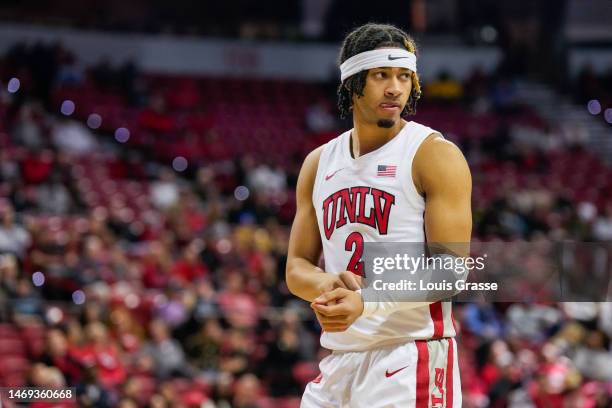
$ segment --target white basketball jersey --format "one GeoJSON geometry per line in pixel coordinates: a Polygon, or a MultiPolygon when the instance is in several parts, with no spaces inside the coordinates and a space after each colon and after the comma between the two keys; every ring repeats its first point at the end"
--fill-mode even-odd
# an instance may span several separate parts
{"type": "MultiPolygon", "coordinates": [[[[353,159],[350,150],[351,130],[326,143],[321,153],[312,197],[321,237],[326,272],[336,274],[348,270],[358,273],[364,268],[360,258],[364,242],[425,242],[424,225],[425,200],[417,191],[412,179],[412,162],[418,147],[432,133],[440,133],[430,128],[411,121],[392,139],[378,149],[353,159]]],[[[321,346],[332,350],[357,351],[413,340],[452,337],[455,333],[449,301],[407,310],[402,310],[383,316],[360,317],[344,332],[321,334],[321,346]]]]}

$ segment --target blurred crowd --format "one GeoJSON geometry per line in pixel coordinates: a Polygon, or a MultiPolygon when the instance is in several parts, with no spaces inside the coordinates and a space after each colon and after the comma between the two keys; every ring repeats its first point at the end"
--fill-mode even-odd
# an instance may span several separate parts
{"type": "MultiPolygon", "coordinates": [[[[289,293],[283,279],[297,173],[307,149],[339,133],[333,100],[312,98],[300,114],[305,140],[291,140],[295,148],[284,162],[274,162],[261,153],[236,155],[222,127],[189,137],[183,143],[199,142],[204,147],[189,158],[187,170],[152,145],[171,146],[163,137],[188,110],[207,113],[208,98],[178,89],[159,94],[133,64],[114,68],[105,63],[77,69],[78,61],[61,47],[16,48],[2,60],[2,83],[15,76],[21,81],[18,89],[0,89],[0,345],[0,384],[42,387],[72,386],[79,400],[61,406],[122,407],[297,407],[303,386],[318,374],[317,361],[327,353],[318,346],[319,328],[308,307],[289,293]],[[67,88],[79,91],[87,84],[135,111],[132,137],[142,131],[148,144],[126,143],[92,121],[88,111],[73,115],[55,95],[67,88]],[[50,65],[39,66],[42,57],[50,65]]],[[[480,240],[578,239],[612,242],[611,170],[584,147],[586,138],[579,129],[559,129],[543,122],[516,96],[511,79],[476,72],[464,83],[444,75],[425,85],[425,99],[415,119],[438,129],[461,146],[471,164],[474,181],[474,238],[480,240]],[[483,127],[471,129],[465,118],[472,118],[483,127]]],[[[465,407],[608,407],[612,402],[611,303],[516,304],[484,303],[456,304],[465,407]]]]}

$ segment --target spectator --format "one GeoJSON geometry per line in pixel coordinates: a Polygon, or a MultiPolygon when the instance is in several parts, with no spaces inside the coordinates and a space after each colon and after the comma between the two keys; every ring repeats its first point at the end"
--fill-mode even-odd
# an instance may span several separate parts
{"type": "Polygon", "coordinates": [[[176,340],[171,337],[168,327],[162,320],[153,320],[149,325],[149,329],[152,340],[143,347],[143,354],[150,356],[154,362],[154,371],[157,377],[161,379],[166,379],[172,376],[177,375],[187,376],[191,375],[191,369],[185,357],[185,354],[181,346],[176,340]]]}
{"type": "Polygon", "coordinates": [[[87,325],[85,330],[86,332],[87,342],[83,348],[79,351],[79,357],[81,364],[90,367],[94,367],[97,373],[97,378],[101,385],[107,389],[111,390],[117,387],[125,381],[127,374],[121,358],[120,351],[116,344],[113,340],[109,341],[108,330],[102,322],[92,322],[87,325]]]}
{"type": "Polygon", "coordinates": [[[279,397],[277,396],[297,395],[300,391],[299,385],[292,374],[292,368],[301,360],[300,349],[300,340],[297,332],[288,326],[282,326],[275,334],[276,341],[269,346],[267,358],[263,361],[264,373],[265,371],[264,379],[268,377],[272,396],[279,397]]]}
{"type": "Polygon", "coordinates": [[[325,101],[320,101],[308,107],[306,114],[306,125],[309,130],[314,133],[325,132],[335,129],[336,125],[334,116],[330,113],[330,109],[328,105],[325,101]]]}
{"type": "Polygon", "coordinates": [[[225,289],[219,294],[218,299],[219,306],[228,320],[233,326],[238,327],[251,328],[256,324],[258,316],[257,306],[252,296],[246,293],[244,289],[244,278],[239,272],[233,272],[227,275],[225,285],[225,289]]]}
{"type": "Polygon", "coordinates": [[[238,380],[235,387],[235,394],[231,405],[236,408],[259,408],[260,406],[258,402],[257,402],[260,396],[260,384],[258,379],[253,374],[246,374],[241,377],[238,380]]]}
{"type": "Polygon", "coordinates": [[[172,276],[183,284],[191,283],[199,279],[206,277],[208,273],[206,266],[200,261],[200,254],[202,249],[202,242],[199,240],[193,240],[183,251],[182,258],[176,262],[172,269],[172,276]]]}
{"type": "Polygon", "coordinates": [[[39,209],[42,213],[59,215],[68,213],[72,205],[72,200],[68,190],[61,181],[60,175],[55,171],[51,176],[49,182],[38,187],[37,192],[37,198],[39,209]]]}
{"type": "Polygon", "coordinates": [[[45,351],[41,359],[42,362],[49,366],[53,366],[58,368],[66,378],[68,384],[72,384],[76,383],[82,379],[82,368],[75,357],[70,352],[67,339],[64,333],[58,329],[52,329],[47,333],[46,346],[45,351]]]}
{"type": "Polygon", "coordinates": [[[160,305],[158,307],[155,314],[158,319],[160,320],[170,328],[174,329],[180,326],[187,321],[189,314],[195,303],[195,295],[189,290],[184,290],[170,289],[167,291],[168,295],[168,299],[160,305]]]}
{"type": "Polygon", "coordinates": [[[43,148],[45,143],[41,127],[35,118],[37,109],[35,105],[26,104],[21,107],[18,114],[18,119],[13,128],[13,137],[16,144],[24,146],[30,149],[37,150],[43,148]]]}
{"type": "Polygon", "coordinates": [[[88,407],[89,406],[103,408],[110,408],[115,406],[116,399],[98,380],[95,367],[94,366],[86,367],[83,380],[76,385],[77,400],[80,406],[88,407]]]}
{"type": "Polygon", "coordinates": [[[36,293],[35,289],[33,288],[31,280],[27,279],[24,277],[18,280],[16,288],[15,299],[12,304],[13,313],[13,317],[16,321],[20,321],[25,323],[29,321],[38,321],[38,320],[42,314],[43,307],[43,303],[40,295],[36,293]]]}
{"type": "Polygon", "coordinates": [[[250,188],[251,187],[257,192],[272,194],[277,194],[284,190],[286,186],[286,181],[284,173],[279,168],[271,169],[268,165],[262,164],[255,168],[253,172],[249,173],[248,180],[250,188]]]}
{"type": "Polygon", "coordinates": [[[179,188],[174,174],[171,169],[163,168],[160,172],[159,181],[154,182],[151,188],[151,199],[153,204],[160,210],[166,210],[178,203],[179,195],[179,188]]]}
{"type": "Polygon", "coordinates": [[[0,319],[9,319],[8,310],[9,312],[9,299],[15,298],[18,292],[17,290],[19,274],[18,264],[15,256],[11,254],[0,255],[0,319]]]}
{"type": "Polygon", "coordinates": [[[88,129],[82,124],[76,121],[69,119],[63,119],[56,122],[53,127],[51,136],[54,144],[60,151],[76,155],[83,155],[94,152],[98,147],[96,140],[88,129]]]}
{"type": "Polygon", "coordinates": [[[173,116],[167,113],[165,99],[160,95],[153,95],[150,100],[149,108],[143,111],[138,118],[138,123],[142,129],[153,133],[162,136],[166,135],[174,130],[175,126],[175,120],[173,116]]]}
{"type": "Polygon", "coordinates": [[[593,234],[595,239],[599,241],[612,241],[612,204],[608,204],[605,209],[605,213],[596,219],[593,225],[593,234]]]}
{"type": "Polygon", "coordinates": [[[50,150],[42,150],[40,151],[30,151],[26,156],[21,163],[21,173],[26,184],[39,184],[47,181],[52,173],[55,163],[56,158],[54,153],[50,150]]]}
{"type": "Polygon", "coordinates": [[[219,368],[219,357],[224,337],[224,332],[219,322],[215,319],[207,319],[201,326],[200,330],[195,334],[189,337],[186,342],[186,348],[190,358],[199,369],[215,377],[219,368]]]}
{"type": "Polygon", "coordinates": [[[232,328],[227,331],[227,339],[222,348],[220,366],[221,371],[230,373],[235,376],[238,376],[244,374],[248,371],[251,356],[254,350],[253,340],[249,333],[245,329],[232,328]]]}
{"type": "Polygon", "coordinates": [[[466,305],[463,309],[463,317],[466,329],[484,339],[491,340],[501,337],[502,333],[502,327],[493,304],[483,303],[481,304],[471,303],[466,305]]]}
{"type": "Polygon", "coordinates": [[[161,288],[166,287],[170,277],[169,273],[171,265],[171,258],[168,250],[162,242],[158,241],[150,241],[147,245],[147,250],[141,264],[143,285],[148,288],[161,288]]]}

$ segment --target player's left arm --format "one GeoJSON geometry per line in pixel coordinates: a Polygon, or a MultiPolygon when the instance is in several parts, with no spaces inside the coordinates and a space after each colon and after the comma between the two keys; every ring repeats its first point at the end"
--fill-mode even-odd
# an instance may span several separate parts
{"type": "Polygon", "coordinates": [[[416,154],[413,163],[413,178],[418,191],[425,197],[425,212],[424,217],[425,229],[428,247],[438,252],[448,253],[460,257],[468,256],[472,227],[471,198],[472,184],[470,170],[464,155],[456,145],[437,134],[431,134],[422,144],[416,154]]]}

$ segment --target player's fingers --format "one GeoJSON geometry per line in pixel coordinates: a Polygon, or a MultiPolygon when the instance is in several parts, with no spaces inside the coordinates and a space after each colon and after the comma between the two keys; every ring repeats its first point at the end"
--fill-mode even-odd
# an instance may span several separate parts
{"type": "Polygon", "coordinates": [[[330,301],[335,300],[342,297],[346,294],[347,289],[343,288],[337,288],[333,290],[322,294],[313,300],[313,303],[321,304],[325,304],[329,302],[330,301]]]}
{"type": "Polygon", "coordinates": [[[346,284],[341,278],[337,280],[336,280],[333,287],[329,290],[331,291],[335,289],[340,288],[349,289],[346,285],[346,284]]]}
{"type": "Polygon", "coordinates": [[[326,282],[318,288],[321,293],[331,292],[335,289],[340,288],[346,288],[346,286],[344,282],[338,277],[339,278],[332,280],[334,281],[328,281],[326,282]]]}
{"type": "Polygon", "coordinates": [[[343,271],[345,272],[340,273],[339,277],[349,290],[355,291],[361,288],[361,281],[362,283],[361,277],[353,273],[348,271],[343,271]]]}
{"type": "Polygon", "coordinates": [[[329,309],[331,306],[322,305],[314,303],[313,304],[312,302],[311,307],[318,315],[325,316],[329,316],[329,309]]]}
{"type": "Polygon", "coordinates": [[[312,308],[320,313],[325,316],[336,316],[347,315],[346,306],[342,304],[330,305],[325,305],[313,303],[312,308]]]}
{"type": "Polygon", "coordinates": [[[349,316],[345,315],[331,316],[327,316],[317,313],[317,317],[320,322],[323,323],[342,323],[347,321],[349,316]]]}

